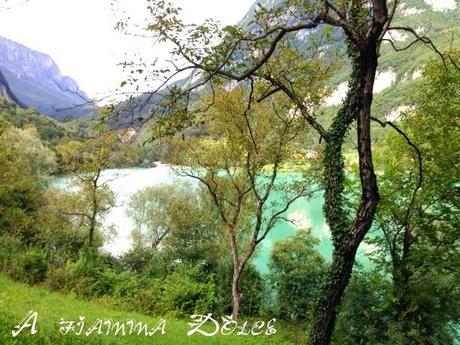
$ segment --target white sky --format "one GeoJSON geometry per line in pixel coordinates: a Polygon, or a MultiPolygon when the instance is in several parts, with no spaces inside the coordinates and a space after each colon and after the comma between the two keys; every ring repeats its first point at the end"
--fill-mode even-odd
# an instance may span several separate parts
{"type": "MultiPolygon", "coordinates": [[[[131,55],[136,52],[144,56],[165,56],[167,48],[155,46],[149,40],[124,35],[113,28],[119,18],[114,13],[111,6],[112,0],[28,0],[8,0],[13,6],[9,9],[0,9],[0,35],[47,54],[57,63],[63,74],[74,78],[88,95],[96,99],[116,89],[125,78],[122,68],[116,64],[123,61],[126,52],[131,55]]],[[[245,14],[254,0],[172,0],[182,8],[184,20],[198,23],[207,18],[218,20],[223,24],[236,24],[245,14]]],[[[129,16],[141,24],[149,15],[146,0],[118,0],[116,7],[126,10],[129,16]]],[[[5,0],[0,0],[3,5],[5,0]]]]}

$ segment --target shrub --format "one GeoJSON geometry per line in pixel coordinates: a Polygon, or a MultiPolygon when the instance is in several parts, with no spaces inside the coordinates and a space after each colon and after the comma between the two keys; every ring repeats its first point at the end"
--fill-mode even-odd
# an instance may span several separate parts
{"type": "Polygon", "coordinates": [[[57,291],[64,291],[68,289],[69,287],[69,277],[67,269],[66,270],[67,266],[63,266],[65,267],[53,267],[48,270],[46,280],[46,285],[51,289],[57,291]]]}
{"type": "Polygon", "coordinates": [[[34,283],[41,282],[45,280],[48,267],[49,260],[48,256],[42,249],[34,247],[29,247],[20,257],[20,266],[22,267],[24,276],[23,275],[23,280],[30,283],[34,283]]]}
{"type": "Polygon", "coordinates": [[[6,235],[1,237],[0,252],[0,268],[8,274],[11,278],[29,283],[36,283],[44,281],[48,270],[49,258],[45,251],[36,247],[24,247],[20,240],[20,239],[12,236],[6,235]]]}
{"type": "Polygon", "coordinates": [[[17,259],[18,255],[23,249],[21,242],[19,238],[8,235],[4,235],[0,237],[0,267],[2,271],[8,271],[12,266],[17,264],[17,259]]]}
{"type": "Polygon", "coordinates": [[[141,287],[137,292],[136,295],[123,299],[128,310],[133,310],[149,315],[164,315],[167,311],[164,310],[160,303],[163,286],[163,280],[155,278],[148,281],[145,286],[141,287]]]}
{"type": "Polygon", "coordinates": [[[171,312],[179,316],[189,315],[195,313],[207,313],[214,310],[215,292],[215,286],[212,275],[208,277],[208,281],[204,282],[197,280],[194,276],[200,273],[198,267],[190,268],[184,265],[179,267],[173,272],[167,276],[162,285],[161,306],[164,312],[171,312]]]}
{"type": "MultiPolygon", "coordinates": [[[[241,276],[240,283],[240,290],[242,297],[240,309],[240,314],[246,316],[254,316],[258,314],[261,308],[263,301],[266,297],[266,289],[264,280],[253,264],[247,264],[241,276]]],[[[232,281],[232,269],[230,263],[226,263],[220,267],[220,270],[216,273],[220,277],[217,290],[217,301],[215,311],[221,314],[230,315],[232,308],[231,279],[232,281]]]]}
{"type": "Polygon", "coordinates": [[[91,252],[87,250],[83,250],[80,254],[80,258],[75,263],[68,263],[67,270],[71,289],[78,295],[88,298],[91,297],[99,297],[113,294],[116,278],[116,274],[107,264],[104,257],[95,252],[91,252]]]}
{"type": "Polygon", "coordinates": [[[140,288],[140,283],[139,278],[128,272],[126,271],[116,274],[114,284],[114,290],[113,295],[118,298],[135,297],[138,292],[140,288]]]}
{"type": "Polygon", "coordinates": [[[156,256],[156,251],[152,249],[147,247],[135,246],[121,256],[119,260],[119,263],[122,269],[135,273],[140,273],[145,271],[150,265],[154,260],[156,256]]]}
{"type": "Polygon", "coordinates": [[[315,247],[317,242],[307,230],[298,230],[292,237],[286,240],[275,242],[270,260],[269,266],[271,270],[270,275],[270,279],[273,287],[276,293],[276,304],[278,308],[277,313],[279,317],[289,320],[306,320],[314,302],[317,288],[325,272],[326,267],[323,259],[315,247]]]}

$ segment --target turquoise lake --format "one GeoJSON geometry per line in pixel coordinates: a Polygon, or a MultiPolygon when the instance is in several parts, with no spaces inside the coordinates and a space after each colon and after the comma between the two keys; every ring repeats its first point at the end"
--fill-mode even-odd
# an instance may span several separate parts
{"type": "MultiPolygon", "coordinates": [[[[104,219],[104,227],[113,226],[118,234],[109,242],[105,243],[103,249],[115,255],[119,255],[129,250],[131,245],[130,234],[134,224],[126,214],[126,206],[131,196],[136,192],[146,187],[166,183],[172,183],[176,180],[186,178],[177,176],[171,167],[161,163],[157,167],[151,168],[112,169],[104,171],[103,179],[107,180],[116,197],[116,205],[104,219]]],[[[314,236],[320,240],[317,250],[329,261],[332,255],[332,244],[330,238],[329,228],[325,222],[322,210],[323,198],[321,193],[317,193],[313,198],[297,200],[286,213],[285,218],[289,221],[280,221],[258,248],[254,262],[259,270],[264,273],[268,271],[268,261],[274,241],[288,238],[298,229],[310,228],[314,236]]],[[[358,260],[366,267],[369,263],[364,254],[373,249],[368,245],[362,243],[358,252],[358,260]]]]}

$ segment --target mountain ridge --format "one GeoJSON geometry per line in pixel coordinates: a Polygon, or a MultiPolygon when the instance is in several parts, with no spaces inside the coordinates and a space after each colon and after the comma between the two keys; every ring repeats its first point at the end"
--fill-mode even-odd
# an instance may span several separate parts
{"type": "Polygon", "coordinates": [[[2,87],[4,96],[13,100],[20,105],[37,109],[41,113],[58,120],[67,120],[87,115],[94,111],[90,98],[80,89],[77,82],[70,77],[62,75],[60,69],[51,57],[44,53],[31,49],[24,45],[4,37],[0,36],[0,71],[3,77],[2,87]]]}
{"type": "Polygon", "coordinates": [[[0,96],[8,100],[10,100],[14,102],[20,106],[24,106],[23,105],[12,92],[6,79],[1,71],[0,72],[0,96]]]}
{"type": "MultiPolygon", "coordinates": [[[[422,68],[428,61],[434,58],[439,58],[428,45],[419,43],[412,45],[410,49],[396,52],[387,41],[383,41],[381,50],[383,54],[379,60],[379,68],[374,90],[375,98],[374,110],[381,118],[392,119],[398,119],[401,112],[412,107],[411,87],[421,75],[422,68]]],[[[460,16],[460,0],[404,0],[400,2],[394,22],[394,26],[405,26],[412,27],[419,34],[428,36],[441,51],[448,50],[451,43],[451,36],[460,37],[460,26],[457,21],[460,16]]],[[[333,93],[324,100],[324,106],[332,110],[340,104],[347,90],[347,82],[349,75],[349,64],[345,56],[342,69],[341,67],[328,83],[333,93]]],[[[257,0],[253,4],[237,25],[249,31],[258,29],[252,20],[259,3],[263,7],[271,9],[282,5],[284,0],[257,0]]],[[[309,50],[310,41],[321,34],[321,27],[307,32],[301,30],[289,37],[304,50],[309,50]]],[[[398,47],[403,47],[415,39],[406,32],[393,31],[384,38],[391,38],[398,47]]],[[[130,113],[131,118],[144,115],[155,107],[156,99],[151,97],[151,102],[144,103],[146,96],[138,96],[136,104],[142,104],[142,109],[130,113]]],[[[342,51],[346,48],[341,31],[337,28],[332,35],[335,39],[333,49],[339,47],[342,51]]],[[[181,81],[181,85],[189,85],[196,77],[193,72],[189,77],[181,81]]],[[[292,19],[287,17],[286,21],[290,23],[292,19]]]]}
{"type": "MultiPolygon", "coordinates": [[[[87,115],[95,110],[86,94],[80,90],[75,80],[62,75],[58,67],[51,57],[0,36],[0,72],[4,78],[0,80],[0,93],[24,106],[35,108],[42,113],[58,120],[66,120],[87,115]]],[[[379,72],[374,91],[376,95],[375,110],[383,116],[398,118],[401,107],[411,106],[409,98],[410,84],[419,77],[424,64],[436,55],[421,44],[414,45],[410,51],[395,53],[386,41],[382,45],[382,56],[379,62],[379,72]]],[[[457,22],[459,16],[460,0],[402,0],[395,23],[411,26],[419,33],[430,37],[444,49],[448,46],[452,32],[460,34],[460,26],[457,22]]],[[[158,97],[139,96],[130,101],[121,102],[117,107],[120,113],[115,126],[127,127],[138,118],[147,114],[159,101],[162,91],[158,97]]],[[[330,82],[332,95],[324,101],[327,107],[334,107],[340,104],[346,90],[346,82],[348,78],[348,68],[345,61],[345,65],[330,82]]],[[[250,29],[252,19],[259,3],[268,8],[276,7],[284,2],[281,0],[257,0],[250,8],[237,25],[250,29]]],[[[304,49],[308,49],[309,41],[320,32],[316,30],[311,32],[298,32],[292,38],[301,44],[304,49]]],[[[407,33],[394,31],[391,37],[397,45],[407,44],[411,38],[407,33]]],[[[195,77],[193,74],[189,77],[174,83],[178,86],[189,85],[195,77]]],[[[337,36],[336,44],[344,46],[341,36],[337,36]]]]}

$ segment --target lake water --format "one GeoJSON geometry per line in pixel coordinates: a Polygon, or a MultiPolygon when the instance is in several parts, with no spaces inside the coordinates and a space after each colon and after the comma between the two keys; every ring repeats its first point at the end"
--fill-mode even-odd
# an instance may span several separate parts
{"type": "MultiPolygon", "coordinates": [[[[167,165],[161,164],[153,168],[112,169],[104,171],[103,179],[110,180],[109,185],[116,195],[116,205],[104,219],[104,226],[113,225],[118,234],[108,243],[104,244],[104,249],[115,255],[121,254],[129,249],[131,245],[130,232],[134,224],[126,214],[126,206],[131,196],[136,192],[146,187],[166,183],[172,183],[178,179],[185,179],[174,174],[173,169],[167,165]]],[[[261,272],[268,272],[267,264],[271,250],[275,241],[287,238],[295,232],[297,228],[311,228],[313,233],[320,241],[317,249],[328,261],[332,256],[332,246],[329,229],[325,221],[322,210],[323,199],[320,193],[309,199],[300,199],[295,202],[286,213],[286,217],[289,221],[280,221],[260,245],[255,260],[255,264],[261,272]]],[[[359,260],[366,266],[367,261],[362,254],[371,248],[362,243],[358,255],[359,260]]]]}

